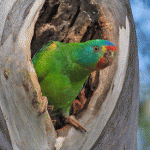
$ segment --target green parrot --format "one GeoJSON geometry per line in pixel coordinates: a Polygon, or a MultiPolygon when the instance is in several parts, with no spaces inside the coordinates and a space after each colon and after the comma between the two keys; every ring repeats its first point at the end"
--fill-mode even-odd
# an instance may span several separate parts
{"type": "Polygon", "coordinates": [[[72,104],[82,87],[82,86],[92,71],[99,70],[104,68],[111,64],[112,60],[115,58],[116,52],[115,54],[116,48],[110,41],[99,39],[94,40],[90,40],[85,42],[71,43],[64,43],[56,41],[52,41],[48,43],[43,47],[42,47],[38,53],[36,53],[32,59],[33,64],[38,77],[39,82],[41,87],[42,95],[47,97],[49,102],[54,106],[54,113],[59,109],[62,111],[62,115],[65,117],[68,122],[76,127],[86,131],[84,127],[72,116],[69,116],[69,114],[72,104]]]}

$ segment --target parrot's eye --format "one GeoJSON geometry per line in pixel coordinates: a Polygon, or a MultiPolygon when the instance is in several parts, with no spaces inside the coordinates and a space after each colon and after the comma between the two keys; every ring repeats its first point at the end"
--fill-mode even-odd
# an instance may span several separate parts
{"type": "Polygon", "coordinates": [[[95,52],[99,51],[99,47],[98,46],[94,46],[93,49],[95,52]]]}

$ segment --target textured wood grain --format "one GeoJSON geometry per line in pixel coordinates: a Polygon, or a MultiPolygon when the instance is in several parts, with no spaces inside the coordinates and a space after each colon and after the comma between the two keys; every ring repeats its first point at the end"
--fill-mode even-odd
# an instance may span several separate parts
{"type": "Polygon", "coordinates": [[[52,149],[55,143],[56,135],[55,131],[50,118],[46,109],[47,105],[47,99],[41,95],[40,88],[35,71],[31,62],[30,44],[33,34],[35,21],[37,20],[39,10],[42,8],[42,4],[44,1],[21,1],[12,2],[8,8],[6,1],[2,1],[1,8],[7,11],[7,15],[1,17],[2,22],[4,22],[0,32],[2,36],[0,40],[1,47],[0,48],[0,76],[0,105],[6,121],[7,126],[10,136],[12,146],[14,150],[21,149],[39,149],[52,149]]]}
{"type": "MultiPolygon", "coordinates": [[[[116,0],[112,1],[108,0],[51,0],[39,1],[22,1],[22,3],[12,1],[12,3],[7,6],[7,10],[1,18],[2,22],[2,27],[0,31],[1,52],[0,69],[1,76],[0,81],[1,94],[0,97],[0,105],[5,118],[8,130],[10,135],[11,143],[14,149],[35,149],[36,146],[39,149],[52,149],[55,143],[56,135],[50,118],[47,119],[48,113],[46,109],[47,103],[46,97],[42,97],[39,84],[30,58],[40,49],[42,45],[46,43],[50,40],[55,40],[63,42],[77,42],[100,38],[109,40],[117,46],[118,51],[117,56],[112,65],[96,74],[91,76],[92,81],[86,90],[91,90],[95,92],[92,97],[88,97],[89,103],[86,109],[76,116],[80,122],[86,127],[87,133],[83,133],[68,125],[65,129],[57,131],[57,136],[56,149],[60,149],[59,142],[64,150],[69,149],[136,149],[136,135],[138,115],[139,93],[138,60],[137,44],[134,24],[130,4],[128,0],[116,0]],[[35,28],[33,26],[36,21],[35,28]]],[[[6,3],[2,2],[1,7],[6,7],[6,3]]]]}

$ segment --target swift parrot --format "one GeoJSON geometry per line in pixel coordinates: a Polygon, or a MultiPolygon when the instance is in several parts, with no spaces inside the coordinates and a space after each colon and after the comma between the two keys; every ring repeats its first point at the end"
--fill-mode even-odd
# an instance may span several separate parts
{"type": "Polygon", "coordinates": [[[59,109],[61,110],[63,115],[69,123],[82,130],[86,131],[84,127],[76,120],[74,116],[69,116],[70,109],[75,99],[82,87],[82,86],[92,71],[103,69],[111,64],[112,60],[114,59],[116,55],[115,50],[116,52],[116,47],[110,42],[106,40],[98,39],[90,40],[85,42],[71,43],[64,43],[56,41],[52,41],[48,43],[43,47],[42,47],[38,53],[36,53],[32,59],[37,76],[40,83],[42,94],[43,96],[47,96],[48,100],[54,107],[54,112],[59,109]]]}

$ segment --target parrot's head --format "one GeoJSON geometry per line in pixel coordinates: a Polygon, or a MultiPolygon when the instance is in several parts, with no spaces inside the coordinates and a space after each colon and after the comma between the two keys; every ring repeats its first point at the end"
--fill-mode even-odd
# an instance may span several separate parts
{"type": "Polygon", "coordinates": [[[116,46],[112,43],[106,40],[98,39],[94,40],[92,40],[82,43],[82,47],[81,45],[79,49],[78,62],[79,62],[85,66],[88,69],[92,71],[102,69],[110,65],[111,65],[112,62],[116,55],[116,50],[117,50],[116,46]]]}
{"type": "Polygon", "coordinates": [[[110,46],[102,46],[103,52],[104,50],[103,57],[100,58],[96,65],[96,69],[102,69],[106,68],[106,67],[111,65],[113,61],[116,56],[116,52],[117,48],[114,46],[108,45],[110,46]]]}

